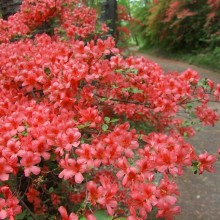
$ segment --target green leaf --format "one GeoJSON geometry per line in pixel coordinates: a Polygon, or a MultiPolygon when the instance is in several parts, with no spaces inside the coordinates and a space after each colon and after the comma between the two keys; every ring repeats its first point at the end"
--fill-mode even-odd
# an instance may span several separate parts
{"type": "Polygon", "coordinates": [[[193,122],[188,120],[185,120],[182,124],[183,128],[184,127],[192,126],[193,122]]]}
{"type": "Polygon", "coordinates": [[[138,74],[138,70],[136,69],[130,69],[131,73],[136,74],[138,74]]]}
{"type": "Polygon", "coordinates": [[[200,80],[197,85],[200,87],[202,87],[204,89],[209,89],[208,81],[207,78],[204,78],[200,80]]]}
{"type": "Polygon", "coordinates": [[[125,69],[116,69],[115,71],[116,73],[120,73],[124,75],[125,74],[130,73],[134,74],[138,74],[138,70],[136,69],[129,68],[125,69]]]}
{"type": "Polygon", "coordinates": [[[108,129],[108,125],[107,124],[103,124],[102,126],[102,130],[105,131],[109,130],[108,129]]]}
{"type": "Polygon", "coordinates": [[[68,3],[62,3],[61,6],[63,7],[67,7],[68,5],[68,3]]]}
{"type": "Polygon", "coordinates": [[[30,126],[29,125],[27,122],[24,122],[24,125],[26,129],[30,126]]]}
{"type": "Polygon", "coordinates": [[[110,122],[113,123],[118,122],[120,120],[116,118],[113,119],[112,118],[110,122]]]}
{"type": "Polygon", "coordinates": [[[192,164],[192,170],[194,174],[197,174],[199,170],[199,162],[197,161],[193,161],[192,164]]]}
{"type": "MultiPolygon", "coordinates": [[[[107,215],[105,211],[99,210],[101,211],[96,211],[94,214],[97,220],[112,220],[113,218],[112,217],[107,215]]],[[[81,217],[80,220],[86,220],[86,218],[85,217],[81,217]]],[[[125,220],[125,218],[120,218],[117,220],[125,220]]]]}
{"type": "Polygon", "coordinates": [[[139,90],[138,88],[133,88],[131,92],[135,94],[139,93],[143,93],[143,90],[139,90]]]}
{"type": "Polygon", "coordinates": [[[114,88],[118,88],[118,86],[116,85],[112,85],[113,90],[114,88]]]}
{"type": "Polygon", "coordinates": [[[87,122],[83,124],[77,126],[78,129],[82,129],[87,127],[90,126],[91,123],[89,122],[87,122]]]}
{"type": "Polygon", "coordinates": [[[184,137],[188,137],[188,133],[186,132],[184,132],[184,137]]]}
{"type": "Polygon", "coordinates": [[[186,103],[186,106],[188,109],[192,109],[193,108],[193,104],[192,103],[188,103],[187,105],[186,103]]]}
{"type": "Polygon", "coordinates": [[[193,112],[188,115],[191,116],[189,117],[196,118],[196,116],[194,112],[193,112]]]}
{"type": "Polygon", "coordinates": [[[116,69],[115,72],[118,73],[123,73],[125,71],[121,69],[116,69]]]}
{"type": "Polygon", "coordinates": [[[66,36],[64,36],[59,39],[62,41],[67,41],[68,39],[68,37],[66,36]]]}
{"type": "Polygon", "coordinates": [[[54,188],[52,187],[49,188],[49,193],[50,193],[54,192],[54,188]]]}
{"type": "Polygon", "coordinates": [[[107,98],[101,98],[100,100],[104,102],[105,101],[109,99],[107,98]]]}
{"type": "Polygon", "coordinates": [[[61,34],[66,34],[66,30],[65,30],[61,28],[60,29],[59,27],[58,34],[63,35],[61,34]]]}
{"type": "Polygon", "coordinates": [[[28,135],[27,131],[25,129],[22,133],[21,131],[21,135],[25,137],[28,135]]]}
{"type": "Polygon", "coordinates": [[[48,76],[51,72],[50,68],[46,67],[44,69],[45,74],[48,76]]]}
{"type": "Polygon", "coordinates": [[[194,174],[197,174],[198,170],[198,168],[196,167],[192,167],[192,170],[194,174]]]}
{"type": "Polygon", "coordinates": [[[143,90],[139,90],[138,88],[126,87],[128,88],[122,88],[122,92],[123,92],[127,91],[135,94],[139,93],[143,93],[143,90]]]}
{"type": "Polygon", "coordinates": [[[15,139],[18,140],[19,140],[19,139],[18,135],[15,135],[11,137],[15,139]]]}
{"type": "Polygon", "coordinates": [[[16,220],[21,220],[25,219],[25,217],[27,214],[27,210],[24,210],[23,212],[17,215],[16,216],[16,220]]]}
{"type": "Polygon", "coordinates": [[[126,88],[122,88],[121,90],[122,92],[126,92],[129,91],[129,92],[133,89],[130,87],[126,88]]]}
{"type": "Polygon", "coordinates": [[[107,123],[109,123],[111,119],[108,117],[104,117],[104,121],[107,123]]]}
{"type": "Polygon", "coordinates": [[[112,220],[112,217],[108,216],[104,211],[97,211],[95,214],[95,215],[97,219],[98,220],[112,220]]]}

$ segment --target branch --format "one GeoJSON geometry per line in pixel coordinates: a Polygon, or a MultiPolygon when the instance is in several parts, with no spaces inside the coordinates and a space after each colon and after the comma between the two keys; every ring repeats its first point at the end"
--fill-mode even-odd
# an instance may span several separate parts
{"type": "Polygon", "coordinates": [[[139,102],[135,101],[123,100],[121,100],[113,98],[107,98],[107,97],[96,94],[94,95],[100,98],[104,98],[108,100],[108,101],[112,101],[124,103],[134,104],[138,105],[142,105],[148,108],[150,108],[150,106],[144,103],[139,102]]]}
{"type": "Polygon", "coordinates": [[[42,89],[38,90],[37,90],[34,89],[30,91],[25,93],[24,95],[26,96],[30,94],[34,95],[32,94],[36,92],[37,92],[41,94],[42,92],[43,94],[43,90],[42,89]]]}
{"type": "Polygon", "coordinates": [[[25,203],[22,199],[20,201],[23,207],[27,210],[34,220],[38,220],[37,219],[34,214],[25,203]]]}

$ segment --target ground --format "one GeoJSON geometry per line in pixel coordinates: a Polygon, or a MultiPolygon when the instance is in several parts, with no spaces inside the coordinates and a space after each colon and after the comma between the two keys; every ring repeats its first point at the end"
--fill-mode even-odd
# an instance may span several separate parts
{"type": "MultiPolygon", "coordinates": [[[[220,161],[218,161],[216,165],[216,174],[205,173],[201,175],[196,175],[189,169],[185,170],[185,175],[178,179],[178,183],[180,191],[179,204],[181,206],[182,210],[181,214],[174,219],[177,220],[220,220],[220,210],[219,206],[220,198],[220,161]]],[[[217,149],[220,148],[220,122],[218,122],[215,127],[207,127],[203,130],[198,133],[196,137],[190,139],[190,144],[191,142],[198,152],[203,152],[206,150],[210,153],[217,153],[217,149]]],[[[201,68],[181,62],[163,58],[141,53],[136,53],[135,55],[141,55],[149,59],[154,61],[160,65],[165,71],[176,71],[180,72],[190,67],[191,68],[199,72],[202,77],[206,77],[211,79],[215,81],[216,83],[220,83],[220,73],[214,72],[201,68]]],[[[220,110],[220,103],[213,103],[214,107],[220,110]]]]}

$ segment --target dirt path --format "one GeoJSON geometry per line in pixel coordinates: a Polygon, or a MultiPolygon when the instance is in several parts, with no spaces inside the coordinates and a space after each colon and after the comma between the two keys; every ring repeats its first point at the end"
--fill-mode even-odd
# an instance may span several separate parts
{"type": "MultiPolygon", "coordinates": [[[[185,170],[184,176],[178,179],[178,181],[180,192],[179,203],[182,208],[182,211],[180,215],[176,217],[176,220],[219,220],[220,218],[220,161],[216,166],[216,174],[205,173],[202,175],[196,175],[189,169],[185,170]]],[[[220,147],[220,122],[214,127],[207,127],[202,131],[198,133],[196,137],[190,139],[190,143],[194,145],[198,152],[204,152],[205,149],[210,153],[216,153],[216,149],[220,147]]],[[[213,80],[218,83],[220,83],[220,73],[214,72],[201,68],[181,62],[158,57],[155,57],[151,55],[140,53],[135,53],[135,55],[142,56],[154,61],[160,65],[165,71],[176,71],[180,72],[190,67],[191,68],[199,72],[202,77],[207,77],[213,80]]],[[[220,110],[220,104],[214,102],[213,106],[220,110]]]]}

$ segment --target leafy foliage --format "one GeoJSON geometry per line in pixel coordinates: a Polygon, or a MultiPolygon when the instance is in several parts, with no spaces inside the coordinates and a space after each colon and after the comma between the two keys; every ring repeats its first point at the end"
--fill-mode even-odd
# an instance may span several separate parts
{"type": "Polygon", "coordinates": [[[218,0],[210,1],[212,0],[194,0],[196,1],[180,0],[164,0],[160,1],[155,1],[151,3],[146,4],[145,11],[145,16],[138,17],[144,25],[144,32],[142,32],[147,39],[147,44],[155,45],[159,45],[164,48],[172,50],[182,50],[191,51],[200,48],[208,48],[212,49],[220,45],[218,40],[219,36],[220,1],[218,0]]]}

